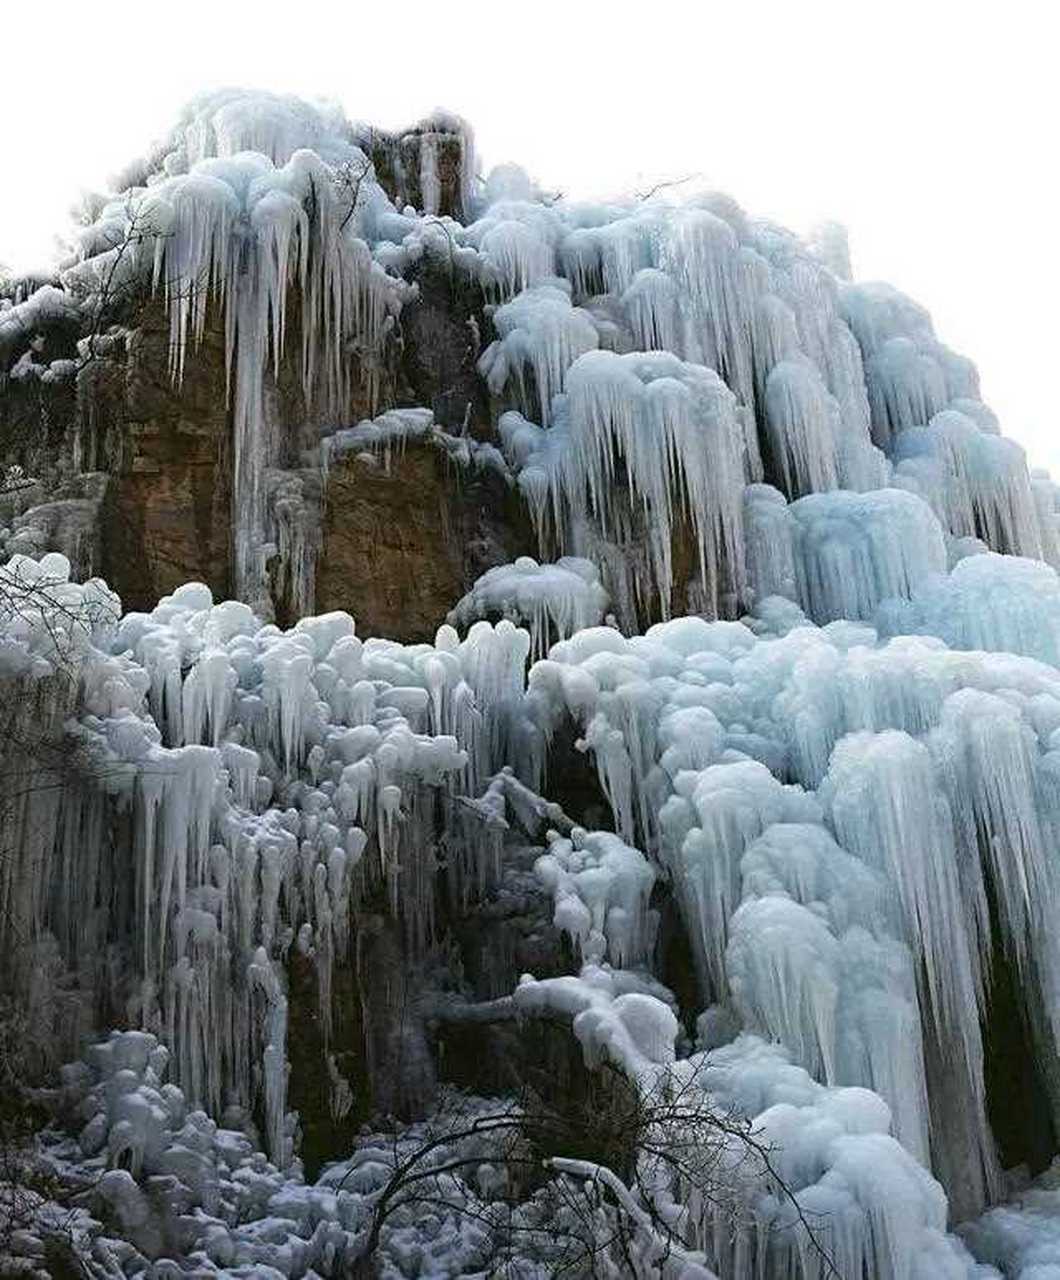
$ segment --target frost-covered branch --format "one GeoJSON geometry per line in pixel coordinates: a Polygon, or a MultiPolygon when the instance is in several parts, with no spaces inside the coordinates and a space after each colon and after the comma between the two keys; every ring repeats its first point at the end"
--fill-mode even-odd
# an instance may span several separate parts
{"type": "MultiPolygon", "coordinates": [[[[824,1274],[838,1278],[838,1272],[791,1191],[769,1163],[769,1149],[755,1137],[747,1121],[719,1110],[689,1076],[664,1072],[645,1093],[611,1063],[593,1073],[590,1093],[558,1088],[544,1073],[535,1088],[528,1071],[518,1097],[496,1107],[454,1093],[422,1132],[394,1132],[389,1175],[372,1200],[371,1219],[360,1238],[354,1275],[371,1275],[394,1221],[414,1220],[426,1211],[444,1208],[447,1216],[472,1220],[489,1231],[490,1249],[497,1255],[529,1256],[541,1225],[528,1206],[551,1198],[565,1207],[547,1214],[549,1239],[561,1252],[551,1260],[555,1275],[569,1269],[583,1275],[644,1275],[712,1276],[704,1255],[686,1242],[697,1233],[687,1214],[687,1203],[730,1205],[735,1216],[746,1188],[738,1170],[741,1158],[752,1161],[755,1175],[765,1170],[784,1198],[790,1201],[824,1274]],[[484,1170],[495,1185],[483,1191],[484,1170]],[[576,1193],[567,1179],[584,1185],[576,1193]]],[[[483,1013],[504,1015],[503,1002],[486,1002],[483,1013]]],[[[339,1192],[356,1170],[352,1165],[334,1187],[339,1192]]]]}
{"type": "Polygon", "coordinates": [[[684,1266],[683,1277],[688,1280],[714,1280],[714,1273],[708,1270],[702,1253],[686,1250],[671,1239],[658,1236],[652,1218],[638,1202],[631,1191],[613,1171],[595,1162],[564,1157],[551,1157],[546,1163],[554,1170],[589,1182],[600,1183],[609,1190],[622,1209],[640,1231],[655,1239],[658,1258],[670,1258],[684,1266]]]}

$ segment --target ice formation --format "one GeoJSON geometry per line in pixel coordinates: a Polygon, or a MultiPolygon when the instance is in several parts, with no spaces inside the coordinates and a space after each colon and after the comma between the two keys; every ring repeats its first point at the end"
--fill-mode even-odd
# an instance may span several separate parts
{"type": "Polygon", "coordinates": [[[530,557],[522,557],[513,564],[496,566],[477,580],[468,594],[454,607],[449,616],[450,624],[459,625],[497,614],[525,624],[530,632],[532,656],[544,657],[552,641],[566,639],[577,631],[601,623],[609,601],[593,562],[576,557],[563,557],[554,564],[539,564],[530,557]]]}
{"type": "Polygon", "coordinates": [[[506,450],[520,468],[519,479],[544,544],[550,538],[590,558],[602,539],[615,548],[641,542],[644,562],[619,568],[619,556],[604,556],[617,581],[612,584],[613,597],[626,618],[657,606],[665,617],[670,611],[674,536],[685,523],[693,546],[694,575],[704,604],[712,610],[743,585],[739,502],[745,470],[745,438],[733,397],[717,375],[702,366],[684,363],[669,353],[626,354],[598,351],[583,354],[568,371],[566,396],[554,407],[555,421],[549,430],[535,429],[518,414],[507,414],[499,426],[506,450]]]}
{"type": "MultiPolygon", "coordinates": [[[[623,839],[654,851],[672,875],[700,968],[704,999],[731,1001],[747,1025],[783,1042],[802,1066],[827,1083],[872,1087],[890,1103],[902,1141],[922,1159],[929,1149],[951,1192],[972,1209],[998,1191],[998,1171],[987,1119],[979,1018],[987,1018],[992,948],[999,945],[1041,986],[1041,1007],[1032,1013],[1042,1053],[1051,1053],[1056,965],[1051,931],[1042,912],[1055,872],[1044,828],[1055,821],[1052,744],[1059,686],[1054,668],[1014,656],[948,650],[938,639],[896,639],[881,645],[872,631],[796,626],[781,638],[756,637],[741,625],[686,619],[659,625],[637,640],[598,628],[557,646],[531,671],[529,699],[546,726],[565,713],[580,725],[623,839]],[[950,1085],[961,1079],[962,1114],[952,1114],[936,1080],[941,1070],[950,1085]]],[[[1036,594],[1039,627],[1048,635],[1049,597],[1036,594]]]]}
{"type": "MultiPolygon", "coordinates": [[[[91,1210],[121,1228],[111,1243],[94,1217],[78,1220],[100,1274],[165,1274],[170,1250],[207,1275],[339,1275],[390,1168],[370,1143],[311,1187],[300,1180],[290,1091],[292,962],[309,966],[321,1041],[331,1047],[342,979],[373,928],[401,936],[381,986],[410,989],[448,964],[451,919],[497,890],[547,906],[533,940],[554,939],[548,977],[530,973],[464,1017],[566,1021],[590,1069],[608,1062],[645,1096],[676,1082],[722,1114],[743,1116],[776,1154],[772,1170],[724,1144],[718,1159],[740,1207],[705,1200],[648,1160],[637,1190],[573,1157],[553,1172],[610,1187],[608,1212],[629,1215],[643,1274],[658,1274],[661,1224],[672,1232],[668,1275],[813,1279],[832,1273],[885,1280],[1045,1280],[1058,1265],[1055,1171],[1033,1184],[1004,1165],[1053,1157],[1060,1124],[1060,949],[1051,913],[1060,893],[1060,497],[981,403],[975,367],[938,341],[926,311],[888,286],[853,282],[845,236],[829,227],[804,242],[713,194],[589,204],[546,196],[513,165],[478,179],[470,131],[441,112],[397,138],[349,124],[338,109],[230,90],[195,101],[175,129],[99,203],[59,278],[0,301],[1,392],[77,383],[76,451],[65,496],[3,500],[0,678],[12,691],[4,748],[17,784],[0,839],[0,952],[51,1060],[87,1056],[60,1077],[70,1139],[48,1138],[69,1176],[98,1178],[91,1210]],[[210,325],[220,326],[230,382],[235,596],[220,603],[202,583],[183,585],[148,611],[126,613],[78,549],[101,499],[89,392],[96,356],[133,332],[92,327],[115,283],[163,310],[178,389],[210,325]],[[277,598],[310,615],[330,469],[350,455],[388,472],[410,448],[440,449],[465,475],[486,470],[529,515],[541,559],[494,557],[427,644],[361,638],[344,611],[272,624],[277,598]],[[386,382],[430,267],[473,314],[461,318],[489,421],[437,417],[386,382]],[[1007,1113],[998,1052],[1027,1086],[1033,1135],[1007,1113]],[[78,358],[46,359],[48,326],[83,328],[78,358]],[[277,418],[279,384],[300,386],[298,421],[277,418]]],[[[387,1239],[393,1276],[479,1258],[469,1227],[429,1235],[407,1219],[387,1239]]],[[[326,1060],[332,1115],[348,1113],[353,1091],[332,1056],[326,1060]]],[[[433,1072],[425,1032],[401,1070],[433,1072]]],[[[449,989],[430,1006],[437,1021],[458,1003],[449,989]]]]}
{"type": "Polygon", "coordinates": [[[606,955],[619,968],[645,963],[649,955],[653,941],[648,901],[656,873],[641,853],[608,832],[585,833],[575,828],[570,839],[553,838],[548,853],[538,860],[535,870],[555,898],[554,923],[571,937],[583,955],[597,960],[606,955]]]}
{"type": "MultiPolygon", "coordinates": [[[[76,256],[63,273],[66,290],[91,310],[105,296],[144,280],[160,298],[169,318],[171,372],[178,386],[190,351],[201,341],[211,308],[222,314],[233,417],[235,581],[238,594],[264,608],[268,540],[264,479],[269,462],[282,454],[282,436],[302,425],[270,421],[267,406],[269,373],[278,378],[285,348],[289,294],[297,297],[302,385],[306,414],[319,423],[344,410],[355,371],[363,378],[373,401],[385,323],[400,305],[399,285],[374,258],[361,233],[390,207],[341,113],[318,109],[297,100],[221,93],[196,101],[173,133],[144,163],[144,172],[122,175],[129,189],[102,206],[97,219],[80,233],[76,256]]],[[[19,309],[34,306],[39,293],[19,309]]]]}
{"type": "MultiPolygon", "coordinates": [[[[295,938],[315,948],[325,1027],[330,1009],[329,973],[350,946],[350,915],[365,887],[380,883],[421,949],[433,932],[434,790],[465,774],[472,790],[504,743],[506,690],[521,690],[529,637],[509,623],[476,623],[463,643],[445,627],[435,648],[359,639],[347,614],[322,615],[281,634],[237,601],[214,605],[208,588],[190,583],[148,614],[128,614],[117,624],[116,603],[102,584],[67,585],[61,556],[40,562],[11,561],[4,574],[54,593],[55,610],[42,619],[14,603],[18,621],[5,629],[4,666],[42,689],[57,679],[53,648],[76,649],[85,711],[76,734],[80,766],[45,794],[28,791],[10,824],[0,894],[14,937],[28,939],[17,959],[30,972],[45,932],[58,938],[68,956],[89,956],[130,937],[126,977],[97,991],[98,1004],[164,1033],[173,1054],[173,1075],[191,1101],[219,1115],[225,1098],[248,1106],[260,1095],[268,1116],[267,1147],[284,1164],[286,994],[275,966],[295,938]],[[115,805],[131,817],[129,842],[106,859],[77,859],[79,831],[98,831],[115,805]],[[101,904],[88,921],[77,910],[81,901],[101,904]]],[[[36,1012],[54,1023],[57,1043],[72,1051],[80,1030],[68,1009],[51,1002],[36,1012]]]]}

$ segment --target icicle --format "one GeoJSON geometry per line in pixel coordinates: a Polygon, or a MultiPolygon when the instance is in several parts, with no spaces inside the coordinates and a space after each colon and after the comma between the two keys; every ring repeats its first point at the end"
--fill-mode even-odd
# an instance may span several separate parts
{"type": "Polygon", "coordinates": [[[981,430],[965,413],[950,409],[933,416],[925,430],[907,430],[895,445],[896,477],[917,490],[932,505],[942,523],[957,537],[977,536],[995,551],[1038,559],[1043,557],[1042,529],[1023,450],[1017,444],[981,430]]]}
{"type": "Polygon", "coordinates": [[[500,614],[514,622],[528,624],[531,638],[530,653],[532,659],[544,656],[553,640],[565,640],[575,632],[601,623],[609,602],[595,566],[588,561],[574,557],[564,557],[557,563],[540,565],[529,557],[522,557],[513,564],[497,566],[483,574],[449,614],[449,623],[465,625],[490,614],[500,614]]]}
{"type": "Polygon", "coordinates": [[[596,326],[587,312],[571,306],[569,292],[557,282],[526,289],[510,302],[496,310],[493,318],[498,337],[480,357],[478,367],[493,394],[500,396],[509,383],[513,384],[524,412],[541,420],[546,426],[550,423],[553,397],[562,391],[568,369],[579,356],[599,346],[596,326]],[[528,384],[527,371],[533,374],[533,384],[528,384]]]}
{"type": "Polygon", "coordinates": [[[661,353],[620,356],[602,351],[585,354],[569,369],[567,400],[555,425],[539,438],[519,437],[510,426],[506,438],[514,456],[522,456],[523,475],[545,472],[557,527],[570,529],[576,548],[594,560],[601,550],[589,533],[595,525],[600,537],[622,546],[646,538],[651,594],[639,583],[634,593],[627,583],[610,581],[605,565],[605,582],[618,602],[633,595],[641,609],[650,607],[654,595],[664,616],[668,615],[672,576],[672,536],[681,518],[690,524],[696,552],[697,583],[710,609],[743,589],[739,496],[745,471],[742,431],[731,395],[711,372],[661,353]],[[648,528],[640,532],[641,514],[648,528]]]}
{"type": "Polygon", "coordinates": [[[813,618],[821,623],[836,619],[872,619],[880,602],[893,597],[910,598],[922,582],[946,568],[946,550],[939,525],[927,505],[913,496],[895,489],[856,495],[845,491],[807,495],[788,508],[794,520],[793,539],[799,583],[799,601],[813,618]]]}
{"type": "Polygon", "coordinates": [[[554,925],[568,934],[586,961],[599,962],[606,956],[617,967],[632,967],[646,962],[653,942],[653,920],[648,910],[648,899],[657,875],[642,854],[609,833],[575,831],[570,839],[554,838],[547,854],[537,860],[534,871],[552,895],[555,904],[554,925]]]}
{"type": "MultiPolygon", "coordinates": [[[[842,844],[894,882],[899,896],[907,938],[921,964],[922,1001],[929,1030],[964,1103],[965,1132],[934,1133],[950,1178],[965,1177],[965,1194],[970,1205],[981,1206],[997,1193],[1000,1175],[986,1116],[982,1047],[978,1021],[968,1010],[983,1009],[984,980],[975,915],[970,923],[964,904],[950,808],[938,788],[927,749],[903,733],[851,734],[836,747],[824,793],[836,834],[842,844]]],[[[973,900],[972,911],[978,915],[984,908],[973,900]]]]}

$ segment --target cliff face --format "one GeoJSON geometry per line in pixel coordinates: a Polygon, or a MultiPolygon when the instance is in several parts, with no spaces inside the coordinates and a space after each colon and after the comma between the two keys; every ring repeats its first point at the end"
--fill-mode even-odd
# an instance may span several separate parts
{"type": "MultiPolygon", "coordinates": [[[[1055,1060],[1060,1013],[1058,742],[1060,737],[1060,491],[999,434],[971,364],[938,341],[925,311],[887,286],[852,284],[835,242],[826,254],[716,195],[586,205],[549,198],[510,165],[478,180],[469,130],[443,115],[391,137],[304,102],[225,92],[198,102],[84,229],[60,282],[0,300],[0,547],[0,703],[9,717],[0,755],[20,783],[0,833],[0,996],[17,992],[53,1062],[112,1025],[122,1028],[64,1076],[61,1104],[129,1240],[128,1276],[210,1243],[210,1267],[271,1265],[335,1276],[361,1257],[379,1171],[349,1164],[358,1199],[304,1189],[299,1172],[346,1153],[373,1112],[421,1120],[450,1082],[493,1094],[531,1084],[607,1107],[590,1076],[603,1063],[642,1102],[662,1083],[763,1128],[808,1206],[843,1223],[841,1273],[901,1280],[917,1274],[985,1278],[946,1231],[946,1214],[973,1215],[1002,1194],[1000,1160],[1045,1166],[1060,1130],[1055,1060]],[[1009,1053],[1023,1062],[1018,1087],[1005,1080],[1009,1053]]],[[[798,1222],[780,1223],[766,1172],[752,1170],[744,1216],[656,1163],[640,1185],[658,1224],[691,1221],[686,1238],[632,1232],[647,1267],[663,1257],[739,1280],[752,1273],[810,1280],[821,1271],[798,1222]]],[[[414,1222],[392,1248],[401,1274],[425,1274],[431,1243],[414,1222]]],[[[437,1273],[485,1272],[456,1242],[437,1273]]],[[[484,1160],[465,1205],[497,1189],[484,1160]]]]}
{"type": "MultiPolygon", "coordinates": [[[[41,481],[4,497],[14,551],[67,551],[81,575],[102,574],[130,609],[146,609],[187,581],[205,582],[220,600],[233,592],[233,458],[231,387],[222,316],[212,307],[201,337],[187,354],[179,381],[171,373],[171,328],[160,299],[141,298],[122,306],[123,330],[77,352],[84,333],[66,319],[48,321],[6,352],[9,367],[22,358],[42,372],[54,361],[69,361],[77,370],[55,384],[27,374],[7,382],[0,400],[0,436],[7,460],[41,481]],[[91,490],[74,527],[67,494],[79,497],[91,490]]],[[[275,464],[268,481],[273,505],[297,547],[274,545],[269,572],[273,611],[280,621],[293,622],[305,611],[306,597],[319,610],[343,609],[356,614],[362,632],[411,641],[430,638],[454,603],[487,568],[537,549],[524,506],[498,472],[463,466],[429,441],[412,442],[379,459],[367,452],[340,460],[326,472],[301,464],[320,439],[319,417],[307,408],[296,357],[301,343],[297,294],[289,304],[291,331],[280,367],[267,377],[266,408],[275,464]],[[306,560],[309,578],[298,598],[292,556],[306,560]]],[[[345,403],[334,411],[331,428],[369,418],[382,407],[427,406],[441,429],[479,441],[496,439],[488,397],[475,365],[488,324],[483,293],[442,267],[428,265],[413,274],[416,289],[369,380],[355,376],[345,403]]],[[[372,135],[372,153],[382,185],[400,202],[420,202],[419,160],[423,133],[372,135]]],[[[462,137],[437,132],[437,214],[461,214],[468,156],[462,137]]]]}
{"type": "Polygon", "coordinates": [[[330,471],[325,490],[325,513],[316,570],[316,607],[320,610],[344,609],[355,614],[366,634],[384,635],[407,642],[431,638],[456,600],[490,567],[536,550],[528,520],[508,486],[494,473],[467,475],[438,449],[413,445],[394,458],[385,471],[373,460],[347,460],[330,471]]]}
{"type": "Polygon", "coordinates": [[[224,596],[230,593],[231,485],[230,417],[226,403],[223,341],[215,325],[208,329],[179,386],[173,382],[168,369],[168,327],[159,307],[148,307],[120,350],[82,373],[80,410],[87,424],[87,450],[107,469],[108,481],[102,516],[100,570],[131,608],[145,608],[186,581],[203,581],[224,596]]]}

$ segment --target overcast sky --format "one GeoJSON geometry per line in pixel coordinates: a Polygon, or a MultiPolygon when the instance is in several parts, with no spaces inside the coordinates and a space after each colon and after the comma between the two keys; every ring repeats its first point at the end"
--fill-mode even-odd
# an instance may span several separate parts
{"type": "Polygon", "coordinates": [[[833,217],[849,227],[856,278],[890,280],[930,308],[940,338],[978,363],[984,396],[1000,415],[1003,431],[1026,445],[1032,465],[1048,465],[1060,479],[1060,444],[1053,390],[1060,270],[1054,246],[1060,225],[1057,167],[1058,97],[1052,7],[1040,0],[985,4],[927,0],[696,3],[478,0],[383,5],[182,0],[179,5],[97,6],[53,0],[47,6],[5,5],[0,28],[5,55],[0,73],[0,261],[19,268],[46,262],[80,188],[95,188],[167,127],[181,102],[203,89],[239,85],[339,99],[352,117],[395,128],[443,105],[470,119],[484,166],[515,159],[544,184],[576,196],[610,194],[693,173],[735,197],[753,215],[770,216],[798,230],[833,217]]]}

